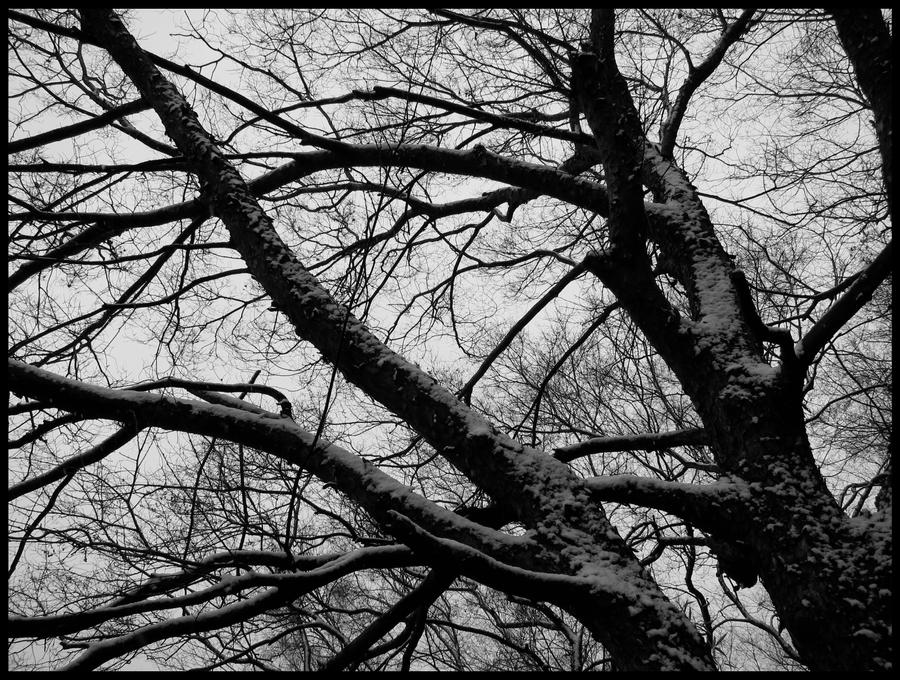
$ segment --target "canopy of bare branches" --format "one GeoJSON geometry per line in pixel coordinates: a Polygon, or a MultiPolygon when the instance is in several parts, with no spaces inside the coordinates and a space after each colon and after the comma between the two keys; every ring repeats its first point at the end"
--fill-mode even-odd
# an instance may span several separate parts
{"type": "Polygon", "coordinates": [[[876,10],[134,10],[8,11],[9,669],[490,670],[888,670],[892,660],[891,406],[892,42],[890,13],[876,10]]]}

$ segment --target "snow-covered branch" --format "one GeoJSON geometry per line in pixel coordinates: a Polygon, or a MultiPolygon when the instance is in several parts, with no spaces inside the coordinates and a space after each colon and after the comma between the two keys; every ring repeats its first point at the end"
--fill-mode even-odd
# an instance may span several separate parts
{"type": "Polygon", "coordinates": [[[259,414],[242,409],[128,390],[115,390],[92,385],[62,377],[15,360],[9,360],[8,372],[10,388],[16,393],[38,398],[56,407],[88,417],[138,423],[142,427],[156,427],[216,437],[244,444],[270,453],[311,472],[324,482],[333,485],[362,505],[375,517],[385,517],[385,512],[394,507],[415,513],[417,522],[450,532],[461,540],[470,535],[482,537],[474,543],[491,553],[509,550],[519,558],[528,554],[524,541],[479,525],[425,499],[366,461],[341,447],[319,441],[313,449],[314,436],[301,428],[288,417],[259,414]]]}
{"type": "Polygon", "coordinates": [[[584,482],[598,501],[641,505],[674,514],[707,531],[716,532],[729,529],[734,518],[749,516],[753,497],[751,487],[742,482],[731,480],[702,485],[671,482],[632,475],[612,475],[585,479],[584,482]]]}

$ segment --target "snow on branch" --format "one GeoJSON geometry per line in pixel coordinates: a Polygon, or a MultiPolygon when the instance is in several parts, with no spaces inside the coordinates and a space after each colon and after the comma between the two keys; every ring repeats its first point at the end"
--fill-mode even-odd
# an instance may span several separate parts
{"type": "MultiPolygon", "coordinates": [[[[138,391],[146,391],[167,388],[181,388],[194,393],[221,392],[238,392],[247,393],[252,392],[266,395],[276,400],[281,408],[281,415],[291,417],[291,405],[289,400],[282,392],[271,386],[249,383],[225,384],[221,383],[192,381],[173,377],[168,377],[156,381],[129,386],[127,389],[138,391]]],[[[228,406],[244,407],[228,402],[228,406]]]]}
{"type": "MultiPolygon", "coordinates": [[[[516,590],[525,596],[545,600],[550,590],[560,590],[572,593],[582,587],[592,587],[596,593],[601,580],[589,572],[589,564],[582,575],[564,575],[528,569],[501,561],[463,543],[431,533],[401,513],[391,510],[389,514],[393,525],[392,529],[403,536],[403,540],[419,554],[425,556],[435,566],[446,564],[448,556],[464,574],[473,576],[482,582],[507,591],[516,590]]],[[[618,595],[633,593],[624,580],[602,579],[605,594],[613,599],[618,595]]]]}
{"type": "Polygon", "coordinates": [[[748,504],[752,502],[752,490],[747,484],[734,480],[717,482],[704,485],[686,484],[630,475],[612,475],[584,479],[584,483],[597,501],[616,502],[654,508],[680,517],[706,531],[727,531],[733,518],[749,516],[748,504]]]}
{"type": "Polygon", "coordinates": [[[485,527],[462,517],[424,498],[363,459],[337,445],[320,442],[313,448],[314,437],[288,418],[259,414],[240,409],[130,390],[117,390],[92,385],[56,375],[10,358],[7,371],[12,392],[42,399],[57,408],[94,418],[118,420],[125,423],[138,422],[144,427],[155,427],[216,437],[243,444],[279,457],[311,472],[324,482],[333,485],[365,508],[375,518],[385,518],[385,511],[395,507],[414,513],[416,520],[426,526],[436,527],[493,554],[508,551],[513,555],[527,554],[527,541],[485,527]]]}

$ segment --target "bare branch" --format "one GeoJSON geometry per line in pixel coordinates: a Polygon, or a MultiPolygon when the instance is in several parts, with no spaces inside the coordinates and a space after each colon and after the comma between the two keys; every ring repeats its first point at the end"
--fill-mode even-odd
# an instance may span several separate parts
{"type": "Polygon", "coordinates": [[[17,153],[79,135],[102,127],[125,116],[133,114],[147,109],[151,106],[142,100],[137,100],[114,108],[89,120],[63,127],[27,138],[8,142],[7,147],[8,153],[17,153]]]}
{"type": "Polygon", "coordinates": [[[583,456],[606,452],[643,450],[651,451],[680,446],[702,446],[709,445],[709,439],[707,433],[701,427],[662,433],[646,433],[631,435],[604,437],[598,437],[567,446],[554,449],[554,457],[565,462],[569,462],[583,456]]]}
{"type": "Polygon", "coordinates": [[[809,365],[837,332],[870,300],[877,289],[892,272],[892,239],[882,250],[869,266],[857,274],[852,284],[828,309],[816,323],[796,344],[794,350],[799,360],[805,365],[809,365]]]}
{"type": "Polygon", "coordinates": [[[78,470],[101,460],[110,454],[118,450],[137,435],[138,431],[133,426],[125,426],[99,444],[86,451],[72,456],[50,470],[13,485],[8,488],[8,500],[11,501],[23,495],[73,474],[78,470]]]}
{"type": "Polygon", "coordinates": [[[743,12],[723,33],[722,37],[704,61],[697,67],[690,66],[689,74],[679,91],[675,102],[667,118],[661,126],[660,141],[660,153],[667,158],[671,158],[679,129],[691,97],[697,89],[715,70],[719,65],[730,47],[739,40],[746,31],[750,28],[752,19],[757,10],[749,9],[743,12]]]}

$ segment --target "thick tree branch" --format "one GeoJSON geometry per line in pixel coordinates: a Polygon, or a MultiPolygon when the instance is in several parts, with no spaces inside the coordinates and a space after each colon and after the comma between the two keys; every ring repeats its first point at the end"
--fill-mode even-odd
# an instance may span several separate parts
{"type": "Polygon", "coordinates": [[[612,247],[607,254],[593,256],[589,267],[610,289],[695,399],[711,387],[710,374],[720,376],[725,365],[741,367],[741,380],[759,380],[755,365],[763,360],[741,312],[730,276],[732,266],[717,237],[705,208],[684,172],[662,156],[657,146],[647,142],[630,92],[616,65],[614,48],[615,24],[612,10],[593,10],[590,51],[572,56],[573,82],[603,158],[609,193],[609,228],[612,247]],[[668,260],[677,264],[676,275],[687,291],[693,323],[685,323],[660,290],[652,274],[645,241],[649,234],[668,260]],[[650,219],[643,200],[642,180],[653,189],[655,198],[668,204],[667,220],[650,219]],[[707,371],[698,371],[695,340],[711,347],[707,371]]]}
{"type": "Polygon", "coordinates": [[[324,482],[333,485],[362,505],[375,517],[386,517],[385,512],[392,507],[401,508],[408,514],[414,512],[418,523],[451,532],[459,540],[465,541],[467,533],[484,538],[475,542],[487,552],[511,550],[508,559],[523,559],[529,554],[522,541],[467,520],[423,498],[364,460],[336,445],[318,442],[313,449],[314,436],[296,425],[291,419],[273,415],[263,416],[246,410],[130,390],[113,390],[62,377],[10,358],[8,368],[9,388],[16,393],[38,398],[58,408],[87,417],[118,420],[126,423],[138,418],[141,425],[217,437],[265,451],[312,473],[324,482]]]}
{"type": "Polygon", "coordinates": [[[636,266],[649,268],[649,261],[643,248],[646,226],[641,178],[644,134],[628,87],[616,64],[614,51],[615,15],[611,9],[595,9],[592,14],[590,51],[583,51],[572,55],[571,62],[573,88],[600,150],[610,195],[609,222],[610,240],[614,248],[621,250],[619,257],[627,256],[636,266]]]}
{"type": "Polygon", "coordinates": [[[678,483],[631,475],[610,476],[587,478],[585,484],[598,501],[634,504],[657,509],[675,515],[708,532],[731,536],[735,520],[750,521],[753,496],[749,486],[739,481],[722,481],[704,485],[678,483]]]}

